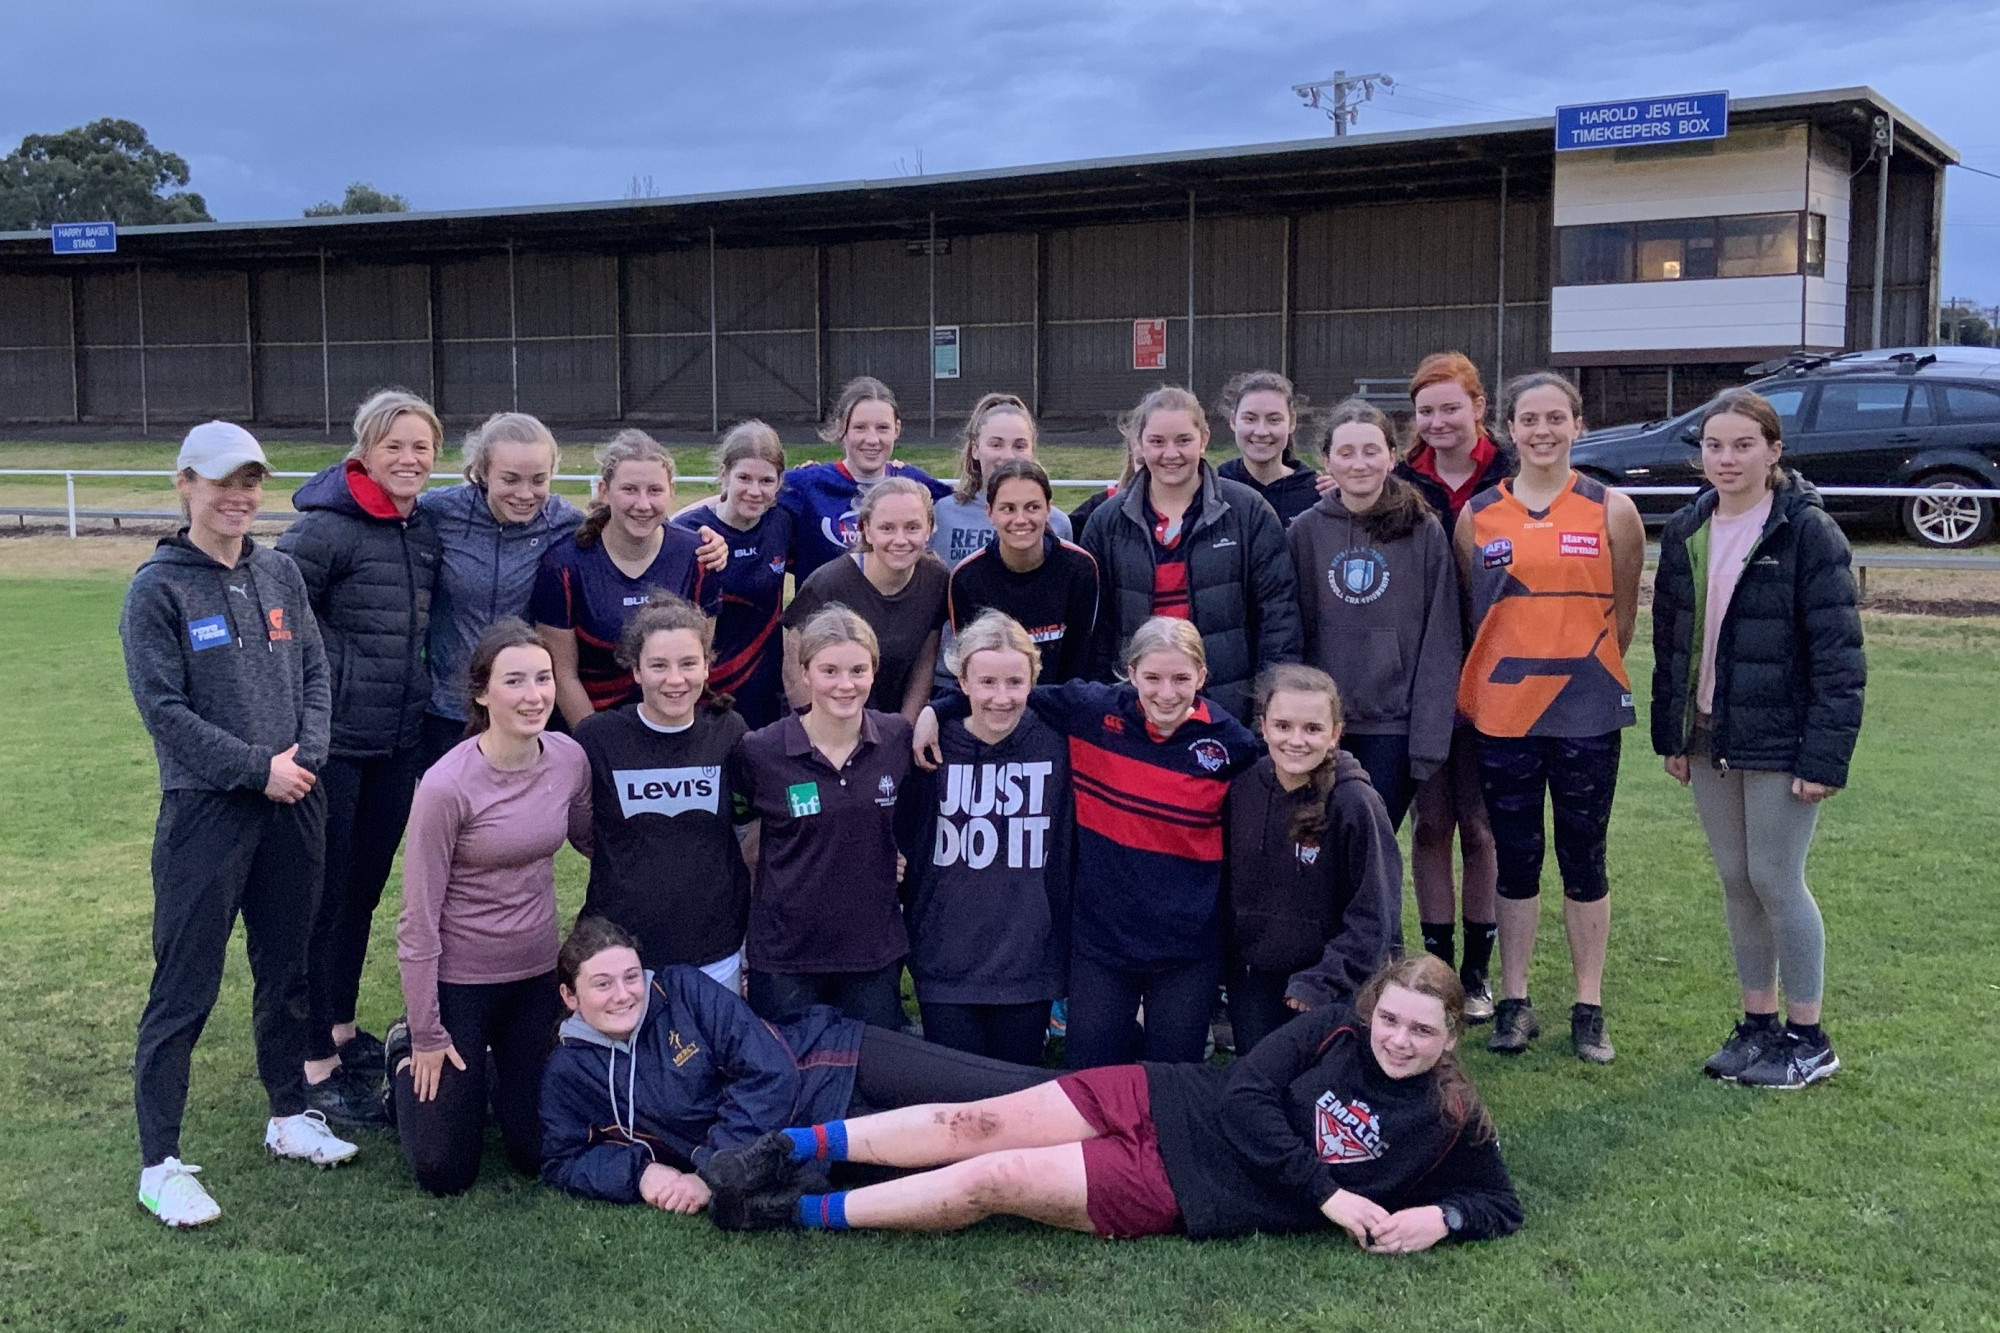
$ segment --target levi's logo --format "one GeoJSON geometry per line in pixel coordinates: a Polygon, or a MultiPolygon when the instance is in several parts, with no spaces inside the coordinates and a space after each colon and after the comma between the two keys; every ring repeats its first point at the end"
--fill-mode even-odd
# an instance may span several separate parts
{"type": "Polygon", "coordinates": [[[1597,558],[1600,554],[1601,535],[1593,532],[1560,532],[1559,539],[1559,556],[1572,557],[1597,558]]]}
{"type": "Polygon", "coordinates": [[[196,652],[218,646],[227,646],[232,640],[227,621],[224,616],[216,615],[188,622],[187,626],[192,649],[196,652]]]}
{"type": "Polygon", "coordinates": [[[613,774],[623,816],[629,819],[644,812],[670,817],[698,811],[720,813],[721,771],[719,767],[688,767],[644,770],[615,770],[613,774]]]}

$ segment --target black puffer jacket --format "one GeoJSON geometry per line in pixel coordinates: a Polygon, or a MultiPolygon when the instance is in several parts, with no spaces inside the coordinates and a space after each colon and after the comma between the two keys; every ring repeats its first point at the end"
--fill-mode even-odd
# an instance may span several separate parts
{"type": "MultiPolygon", "coordinates": [[[[1201,489],[1184,522],[1191,618],[1202,637],[1209,677],[1202,693],[1247,725],[1251,715],[1251,687],[1257,673],[1270,664],[1300,660],[1302,636],[1294,575],[1283,528],[1271,506],[1249,488],[1217,477],[1204,461],[1201,489]]],[[[1147,503],[1147,473],[1142,467],[1128,484],[1091,516],[1080,543],[1098,562],[1101,589],[1093,669],[1099,678],[1111,679],[1126,641],[1153,613],[1154,550],[1147,503]]]]}
{"type": "MultiPolygon", "coordinates": [[[[1843,788],[1862,717],[1866,668],[1848,543],[1809,482],[1788,471],[1730,600],[1717,640],[1712,752],[1717,765],[1788,773],[1812,782],[1843,788]]],[[[1672,516],[1663,533],[1653,604],[1655,661],[1651,720],[1654,749],[1661,755],[1687,754],[1700,660],[1707,581],[1705,528],[1718,500],[1711,489],[1672,516]]]]}
{"type": "Polygon", "coordinates": [[[352,460],[332,466],[310,479],[294,494],[293,503],[302,516],[278,538],[277,546],[299,565],[323,636],[333,685],[331,756],[356,759],[378,757],[417,743],[430,688],[424,653],[432,594],[440,562],[441,542],[429,518],[419,511],[404,519],[352,460]]]}

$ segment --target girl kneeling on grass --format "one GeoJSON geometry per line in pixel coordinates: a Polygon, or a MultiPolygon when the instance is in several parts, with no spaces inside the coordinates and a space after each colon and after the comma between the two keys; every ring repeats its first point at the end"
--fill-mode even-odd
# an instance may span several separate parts
{"type": "Polygon", "coordinates": [[[570,1011],[542,1081],[543,1180],[573,1194],[615,1202],[646,1202],[667,1212],[696,1213],[708,1205],[709,1187],[694,1172],[720,1150],[741,1147],[780,1127],[926,1102],[1001,1097],[1053,1077],[1052,1073],[968,1055],[848,1018],[826,1006],[811,1006],[783,1025],[766,1024],[736,995],[691,966],[642,969],[635,938],[608,920],[584,916],[561,947],[557,970],[562,1001],[570,1011]]]}
{"type": "Polygon", "coordinates": [[[545,730],[556,706],[556,676],[549,652],[526,623],[511,617],[495,622],[475,646],[468,667],[471,736],[428,769],[415,795],[404,862],[404,904],[396,935],[407,1017],[388,1040],[397,1123],[406,1157],[420,1187],[438,1196],[461,1193],[473,1184],[480,1165],[489,1100],[515,1169],[533,1176],[540,1165],[537,1094],[551,1031],[560,1012],[555,983],[557,940],[553,861],[565,838],[587,856],[592,848],[590,763],[576,740],[545,730]],[[496,1081],[488,1087],[488,1048],[496,1081]]]}
{"type": "Polygon", "coordinates": [[[1724,889],[1724,901],[1745,1016],[1703,1072],[1751,1086],[1795,1089],[1831,1076],[1841,1065],[1820,1026],[1825,932],[1804,872],[1821,802],[1844,786],[1860,724],[1866,671],[1848,543],[1807,481],[1781,468],[1781,420],[1766,399],[1746,390],[1722,394],[1703,414],[1701,446],[1704,472],[1714,489],[1676,513],[1663,533],[1654,607],[1653,740],[1669,775],[1691,789],[1724,889]],[[1780,1027],[1777,1006],[1782,975],[1788,1022],[1780,1027]]]}
{"type": "Polygon", "coordinates": [[[1340,747],[1343,728],[1341,697],[1332,679],[1315,667],[1282,663],[1264,672],[1256,693],[1260,729],[1269,753],[1231,783],[1226,807],[1230,933],[1226,981],[1231,1021],[1238,1052],[1247,1052],[1298,1012],[1349,1004],[1400,942],[1401,857],[1392,820],[1360,761],[1340,747]]]}
{"type": "Polygon", "coordinates": [[[1311,1231],[1331,1221],[1371,1253],[1424,1250],[1448,1238],[1475,1240],[1510,1234],[1523,1218],[1486,1112],[1451,1053],[1462,1030],[1462,988],[1446,963],[1424,954],[1394,961],[1372,977],[1353,1010],[1331,1006],[1301,1018],[1228,1067],[1144,1064],[1095,1069],[1002,1098],[961,1106],[926,1106],[769,1135],[747,1148],[713,1155],[701,1173],[714,1192],[712,1216],[724,1229],[829,1228],[955,1230],[1000,1213],[1113,1238],[1182,1233],[1196,1240],[1261,1232],[1311,1231]],[[845,1192],[805,1193],[798,1177],[803,1165],[820,1159],[939,1169],[845,1192]]]}

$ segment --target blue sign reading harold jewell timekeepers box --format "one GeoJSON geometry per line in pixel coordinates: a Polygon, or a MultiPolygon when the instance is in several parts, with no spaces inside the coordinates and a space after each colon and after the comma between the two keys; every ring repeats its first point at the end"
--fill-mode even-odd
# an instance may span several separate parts
{"type": "Polygon", "coordinates": [[[109,253],[117,250],[117,238],[115,222],[99,222],[54,224],[51,230],[52,252],[58,254],[91,253],[109,253]]]}
{"type": "Polygon", "coordinates": [[[1561,151],[1726,138],[1728,123],[1728,94],[1724,91],[1558,107],[1556,114],[1555,149],[1561,151]]]}

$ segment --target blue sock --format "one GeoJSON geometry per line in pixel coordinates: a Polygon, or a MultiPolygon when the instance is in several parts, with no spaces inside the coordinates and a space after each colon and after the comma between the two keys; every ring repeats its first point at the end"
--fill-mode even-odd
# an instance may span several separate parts
{"type": "Polygon", "coordinates": [[[796,1218],[801,1227],[807,1229],[848,1229],[845,1211],[847,1190],[828,1193],[802,1195],[798,1200],[796,1218]]]}
{"type": "Polygon", "coordinates": [[[823,1125],[805,1128],[790,1128],[782,1131],[791,1142],[791,1160],[798,1162],[817,1160],[842,1161],[847,1160],[848,1148],[847,1132],[844,1121],[834,1121],[823,1125]]]}

